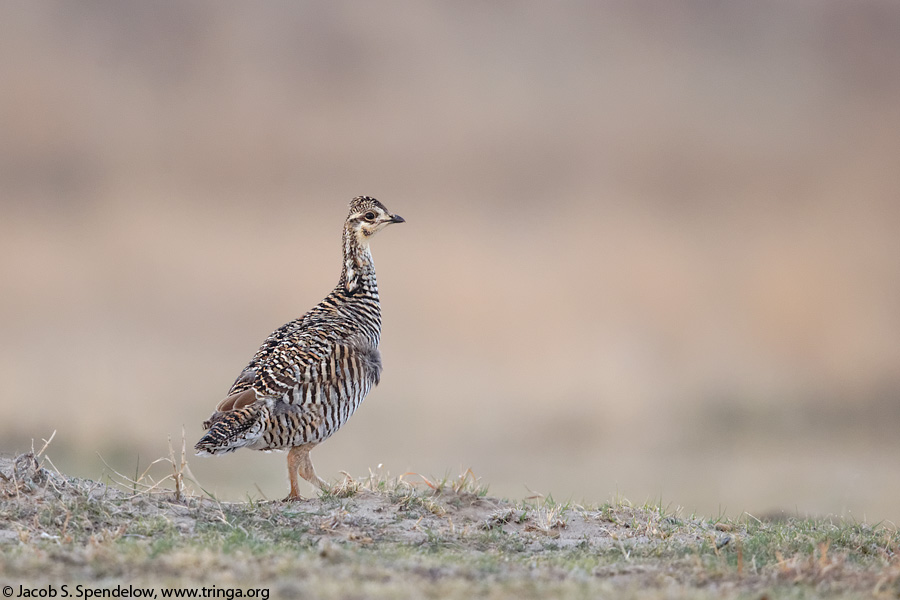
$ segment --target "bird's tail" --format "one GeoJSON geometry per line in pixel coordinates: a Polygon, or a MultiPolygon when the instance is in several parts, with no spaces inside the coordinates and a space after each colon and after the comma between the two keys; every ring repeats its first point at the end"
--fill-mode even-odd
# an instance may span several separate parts
{"type": "Polygon", "coordinates": [[[196,454],[200,456],[225,453],[234,451],[239,448],[251,445],[258,440],[262,433],[266,410],[265,406],[258,406],[252,405],[240,409],[217,413],[211,420],[211,425],[208,431],[198,442],[195,446],[196,454]]]}

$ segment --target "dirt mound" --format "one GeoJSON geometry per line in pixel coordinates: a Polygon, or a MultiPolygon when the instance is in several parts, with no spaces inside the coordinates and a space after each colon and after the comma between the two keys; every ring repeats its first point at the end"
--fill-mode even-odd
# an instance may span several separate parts
{"type": "Polygon", "coordinates": [[[655,506],[634,507],[625,502],[588,507],[537,498],[516,502],[489,497],[470,472],[446,481],[372,474],[358,481],[348,477],[321,496],[294,502],[275,501],[228,503],[185,489],[183,474],[176,468],[167,490],[160,481],[110,484],[67,477],[43,466],[39,457],[29,454],[0,459],[0,575],[11,580],[49,586],[84,580],[100,587],[123,581],[172,586],[265,584],[282,597],[484,597],[487,584],[501,592],[491,597],[514,598],[581,595],[627,597],[632,591],[649,589],[675,596],[729,597],[800,585],[817,592],[899,589],[900,569],[896,529],[827,520],[793,519],[766,522],[751,518],[706,520],[655,506]]]}
{"type": "Polygon", "coordinates": [[[0,458],[0,495],[4,500],[4,514],[17,516],[0,526],[18,528],[17,537],[36,535],[55,539],[62,535],[74,541],[101,531],[127,531],[136,520],[159,517],[171,520],[182,533],[192,533],[199,524],[235,518],[255,526],[304,526],[309,534],[320,538],[349,540],[364,544],[381,541],[421,544],[435,539],[436,533],[461,540],[474,533],[516,538],[517,545],[536,550],[551,542],[556,548],[595,547],[606,549],[628,540],[645,545],[676,537],[689,544],[708,538],[721,545],[731,539],[700,519],[689,521],[627,506],[589,509],[572,505],[560,505],[537,498],[529,503],[515,503],[488,496],[469,473],[456,480],[435,483],[423,478],[419,483],[374,476],[360,482],[348,478],[320,497],[291,502],[272,501],[239,503],[218,502],[214,498],[156,487],[153,491],[128,490],[94,481],[70,478],[43,466],[31,452],[12,458],[0,458]],[[35,519],[49,511],[55,518],[35,519]],[[53,526],[61,517],[66,525],[59,528],[53,526]],[[86,512],[96,515],[92,520],[80,516],[86,512]]]}

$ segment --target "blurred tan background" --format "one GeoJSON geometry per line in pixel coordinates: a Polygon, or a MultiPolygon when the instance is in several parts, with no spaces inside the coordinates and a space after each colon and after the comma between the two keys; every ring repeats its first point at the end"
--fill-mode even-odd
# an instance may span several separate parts
{"type": "MultiPolygon", "coordinates": [[[[60,2],[4,2],[0,7],[0,374],[4,380],[0,452],[21,451],[58,429],[49,456],[72,474],[100,478],[106,462],[127,473],[167,453],[167,436],[194,444],[208,415],[268,332],[319,302],[340,274],[340,228],[352,195],[371,194],[408,220],[373,242],[384,311],[383,380],[346,427],[312,454],[321,476],[365,475],[369,467],[439,476],[471,467],[496,494],[521,498],[532,490],[575,501],[655,500],[707,514],[778,511],[900,520],[900,6],[890,1],[730,2],[189,2],[60,2]]],[[[281,497],[287,492],[284,456],[247,452],[189,461],[201,484],[225,498],[281,497]]]]}

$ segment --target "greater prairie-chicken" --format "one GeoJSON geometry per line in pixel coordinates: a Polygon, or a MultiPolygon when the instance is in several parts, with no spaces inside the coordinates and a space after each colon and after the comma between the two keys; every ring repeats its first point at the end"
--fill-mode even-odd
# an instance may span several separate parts
{"type": "Polygon", "coordinates": [[[289,449],[287,459],[290,482],[290,499],[300,498],[297,475],[323,489],[327,486],[316,474],[309,456],[310,450],[336,432],[351,416],[373,386],[378,384],[382,368],[378,347],[381,331],[381,315],[375,270],[369,246],[370,237],[390,224],[405,222],[403,218],[389,212],[383,204],[371,197],[361,196],[352,200],[343,231],[343,262],[339,283],[326,298],[303,316],[282,326],[268,337],[204,425],[208,431],[195,446],[198,455],[227,453],[243,447],[258,450],[289,449]]]}

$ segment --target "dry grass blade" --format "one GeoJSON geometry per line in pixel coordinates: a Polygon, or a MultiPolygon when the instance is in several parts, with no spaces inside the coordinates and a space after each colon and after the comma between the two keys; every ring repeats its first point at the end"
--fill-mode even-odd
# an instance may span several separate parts
{"type": "Polygon", "coordinates": [[[560,529],[567,527],[567,522],[563,517],[564,508],[557,504],[552,506],[544,506],[537,509],[529,515],[526,527],[526,531],[536,531],[552,537],[558,537],[560,529]]]}
{"type": "Polygon", "coordinates": [[[339,498],[344,498],[351,497],[357,494],[364,487],[361,483],[356,481],[350,474],[345,471],[339,471],[344,476],[342,481],[332,487],[329,492],[333,495],[339,498]]]}
{"type": "Polygon", "coordinates": [[[437,491],[438,487],[428,479],[424,476],[418,473],[412,472],[407,472],[400,476],[398,479],[402,481],[406,476],[416,476],[422,479],[427,486],[433,490],[437,491]]]}
{"type": "Polygon", "coordinates": [[[174,483],[175,501],[182,501],[183,488],[184,470],[186,464],[186,460],[185,456],[186,452],[184,430],[182,427],[182,441],[181,458],[180,462],[176,462],[170,436],[167,437],[169,450],[169,460],[173,469],[172,479],[174,483]]]}
{"type": "Polygon", "coordinates": [[[152,492],[158,488],[164,480],[158,481],[154,481],[148,474],[151,468],[155,465],[161,462],[168,462],[170,459],[162,458],[152,461],[142,473],[136,474],[133,478],[121,473],[110,465],[100,453],[96,454],[103,464],[115,477],[110,477],[111,481],[125,491],[133,491],[132,497],[136,497],[142,494],[147,494],[152,492]],[[144,483],[145,478],[148,483],[144,483]]]}
{"type": "Polygon", "coordinates": [[[110,481],[122,490],[132,492],[132,498],[140,495],[172,492],[175,500],[181,503],[186,497],[195,495],[186,487],[186,482],[190,481],[202,490],[191,471],[187,459],[187,448],[185,431],[182,426],[182,441],[180,456],[176,457],[174,448],[171,441],[171,436],[167,436],[169,456],[159,458],[153,461],[140,473],[137,465],[134,477],[123,474],[109,464],[101,454],[96,454],[108,471],[107,475],[110,481]],[[150,475],[154,467],[161,463],[168,463],[173,471],[158,479],[150,475]],[[171,481],[172,488],[165,487],[171,481]]]}
{"type": "MultiPolygon", "coordinates": [[[[44,440],[44,444],[41,449],[41,450],[36,453],[35,452],[35,456],[41,456],[45,452],[47,448],[54,438],[57,432],[55,429],[48,439],[44,440]]],[[[33,451],[33,444],[32,449],[33,451]]]]}

